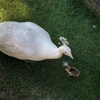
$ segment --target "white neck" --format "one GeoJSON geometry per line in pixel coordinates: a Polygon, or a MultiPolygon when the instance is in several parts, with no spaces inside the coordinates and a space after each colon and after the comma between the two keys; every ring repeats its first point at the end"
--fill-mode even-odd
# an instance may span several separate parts
{"type": "Polygon", "coordinates": [[[60,48],[55,49],[55,51],[52,51],[52,55],[49,55],[49,58],[52,59],[56,59],[61,57],[63,53],[62,50],[63,52],[63,46],[58,47],[60,48]]]}

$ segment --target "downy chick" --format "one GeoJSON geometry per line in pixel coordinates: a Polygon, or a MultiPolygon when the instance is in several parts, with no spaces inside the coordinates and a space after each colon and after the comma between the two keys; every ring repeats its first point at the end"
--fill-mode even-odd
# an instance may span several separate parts
{"type": "Polygon", "coordinates": [[[66,71],[68,72],[68,76],[71,76],[78,77],[80,73],[81,72],[77,71],[79,70],[74,67],[70,67],[67,62],[63,62],[63,66],[64,66],[66,71]]]}

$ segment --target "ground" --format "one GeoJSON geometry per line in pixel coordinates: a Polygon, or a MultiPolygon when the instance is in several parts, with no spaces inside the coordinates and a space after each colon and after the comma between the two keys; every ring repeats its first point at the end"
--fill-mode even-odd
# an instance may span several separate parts
{"type": "Polygon", "coordinates": [[[74,59],[73,60],[68,57],[64,55],[60,59],[52,60],[46,60],[38,62],[34,64],[29,63],[30,68],[27,68],[25,62],[8,56],[0,52],[0,100],[100,100],[100,84],[99,86],[100,80],[100,19],[98,14],[97,16],[92,12],[90,11],[83,1],[84,0],[49,0],[0,0],[0,22],[7,21],[28,21],[35,22],[46,30],[47,30],[51,37],[53,42],[58,46],[59,39],[57,39],[61,36],[67,37],[74,59]],[[77,68],[80,72],[80,76],[77,78],[72,77],[68,77],[67,73],[63,67],[62,62],[65,61],[69,62],[69,65],[77,68]],[[97,27],[95,29],[93,25],[97,27]]]}

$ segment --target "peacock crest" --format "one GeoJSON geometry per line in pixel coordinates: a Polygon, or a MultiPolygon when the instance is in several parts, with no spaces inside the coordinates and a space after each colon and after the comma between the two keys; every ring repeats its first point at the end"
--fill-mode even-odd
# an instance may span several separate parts
{"type": "Polygon", "coordinates": [[[60,38],[59,38],[62,44],[65,45],[69,45],[68,41],[66,40],[68,39],[60,36],[60,38]]]}

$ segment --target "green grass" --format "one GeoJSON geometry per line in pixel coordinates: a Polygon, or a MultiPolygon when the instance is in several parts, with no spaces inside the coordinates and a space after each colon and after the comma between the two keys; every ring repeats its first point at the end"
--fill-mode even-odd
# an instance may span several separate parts
{"type": "Polygon", "coordinates": [[[24,62],[8,56],[2,53],[0,53],[0,100],[48,100],[46,99],[53,100],[100,100],[100,18],[95,16],[92,12],[91,13],[85,4],[82,1],[78,0],[0,0],[0,22],[12,20],[17,21],[31,21],[36,23],[48,31],[54,43],[58,46],[59,39],[57,39],[61,36],[67,37],[68,40],[70,44],[74,58],[73,60],[68,57],[64,55],[60,59],[54,60],[46,60],[42,61],[37,64],[31,64],[30,62],[30,68],[28,69],[24,62]],[[67,76],[67,72],[64,69],[62,65],[62,61],[68,61],[70,65],[75,67],[78,68],[81,73],[79,77],[78,78],[70,77],[67,76]],[[97,25],[97,28],[93,28],[92,25],[97,25]]]}

